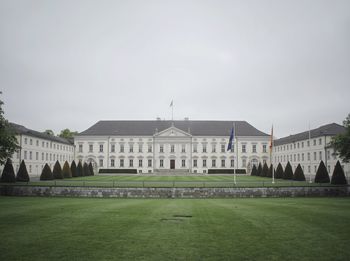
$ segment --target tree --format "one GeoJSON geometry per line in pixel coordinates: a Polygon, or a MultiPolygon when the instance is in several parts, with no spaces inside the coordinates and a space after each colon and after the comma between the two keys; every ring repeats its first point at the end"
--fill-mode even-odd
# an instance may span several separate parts
{"type": "Polygon", "coordinates": [[[94,172],[93,167],[91,161],[89,164],[90,175],[93,176],[94,176],[94,172]]]}
{"type": "Polygon", "coordinates": [[[5,164],[2,174],[1,178],[1,182],[11,183],[16,182],[16,179],[13,167],[12,162],[10,158],[8,158],[5,164]]]}
{"type": "Polygon", "coordinates": [[[66,160],[65,162],[62,170],[63,177],[66,178],[72,178],[72,174],[71,169],[69,166],[69,164],[66,160]]]}
{"type": "Polygon", "coordinates": [[[75,161],[73,160],[71,164],[71,169],[72,177],[78,177],[77,168],[75,161]]]}
{"type": "Polygon", "coordinates": [[[85,162],[83,165],[83,172],[84,174],[82,175],[86,176],[90,176],[91,175],[90,172],[88,164],[85,162]]]}
{"type": "Polygon", "coordinates": [[[344,171],[339,161],[337,161],[337,162],[334,169],[331,180],[331,184],[338,185],[344,185],[348,184],[348,183],[344,174],[344,171]]]}
{"type": "Polygon", "coordinates": [[[293,176],[293,180],[300,181],[304,181],[306,180],[305,177],[303,170],[300,164],[298,164],[297,168],[296,168],[293,176]]]}
{"type": "Polygon", "coordinates": [[[269,168],[268,167],[266,163],[267,162],[265,162],[262,169],[262,175],[260,176],[267,177],[268,177],[269,168]]]}
{"type": "Polygon", "coordinates": [[[253,166],[251,173],[251,176],[257,176],[257,169],[254,163],[253,166]]]}
{"type": "Polygon", "coordinates": [[[343,124],[345,128],[345,132],[337,135],[332,138],[330,145],[335,150],[335,154],[339,156],[343,161],[344,162],[349,162],[350,160],[350,112],[347,117],[343,122],[343,124]]]}
{"type": "Polygon", "coordinates": [[[273,174],[273,166],[274,165],[270,164],[270,167],[268,171],[268,176],[266,176],[272,178],[273,174]]]}
{"type": "MultiPolygon", "coordinates": [[[[11,158],[14,152],[18,150],[19,148],[15,133],[9,123],[5,118],[3,108],[2,110],[3,101],[0,100],[0,165],[2,165],[6,162],[7,158],[11,158]]],[[[3,93],[1,92],[0,92],[1,95],[3,93]]]]}
{"type": "Polygon", "coordinates": [[[293,173],[291,165],[289,162],[290,161],[288,161],[283,174],[283,179],[292,180],[293,178],[293,173]]]}
{"type": "Polygon", "coordinates": [[[61,130],[60,134],[58,136],[62,138],[71,139],[75,136],[74,135],[78,134],[78,132],[76,131],[71,131],[67,128],[62,130],[61,130]]]}
{"type": "Polygon", "coordinates": [[[315,178],[315,183],[330,183],[330,180],[328,172],[325,165],[323,161],[321,161],[317,170],[315,178]]]}
{"type": "Polygon", "coordinates": [[[257,176],[261,176],[262,174],[262,168],[261,163],[259,163],[257,171],[257,176]]]}
{"type": "Polygon", "coordinates": [[[83,170],[82,162],[79,160],[77,167],[77,171],[75,172],[77,172],[77,176],[80,177],[82,177],[84,175],[83,170]]]}
{"type": "Polygon", "coordinates": [[[278,179],[282,179],[284,174],[283,168],[281,164],[282,163],[279,163],[276,170],[275,174],[275,178],[278,179]]]}
{"type": "Polygon", "coordinates": [[[19,168],[18,173],[17,171],[16,181],[23,182],[29,182],[30,179],[28,173],[25,163],[25,162],[23,159],[22,161],[19,168]]]}
{"type": "Polygon", "coordinates": [[[57,160],[54,166],[53,171],[53,175],[54,179],[63,179],[63,175],[61,166],[58,160],[57,160]]]}
{"type": "Polygon", "coordinates": [[[52,180],[54,179],[53,176],[52,172],[48,164],[46,163],[42,171],[40,178],[40,180],[52,180]]]}
{"type": "Polygon", "coordinates": [[[46,135],[54,136],[55,135],[53,131],[49,129],[46,130],[42,133],[48,134],[46,135]]]}

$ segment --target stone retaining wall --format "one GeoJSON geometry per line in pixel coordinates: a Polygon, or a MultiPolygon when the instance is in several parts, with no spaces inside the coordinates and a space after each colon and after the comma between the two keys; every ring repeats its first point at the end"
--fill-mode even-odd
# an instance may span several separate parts
{"type": "Polygon", "coordinates": [[[94,197],[117,198],[225,198],[248,197],[334,197],[339,197],[350,196],[350,186],[341,186],[337,187],[333,186],[311,187],[278,187],[256,188],[108,188],[86,187],[82,187],[28,186],[6,185],[0,185],[0,196],[35,196],[58,197],[94,197]]]}

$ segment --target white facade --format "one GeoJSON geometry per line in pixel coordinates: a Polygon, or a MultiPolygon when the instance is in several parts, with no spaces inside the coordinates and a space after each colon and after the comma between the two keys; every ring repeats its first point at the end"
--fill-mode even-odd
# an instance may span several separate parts
{"type": "Polygon", "coordinates": [[[234,143],[234,151],[227,151],[227,147],[229,139],[229,136],[193,136],[189,131],[188,133],[173,126],[160,132],[157,132],[150,136],[116,136],[90,135],[76,136],[74,141],[76,148],[76,159],[94,163],[98,168],[111,169],[137,169],[137,173],[149,173],[158,172],[164,170],[177,170],[181,172],[198,173],[208,173],[208,169],[247,169],[251,164],[265,161],[269,162],[268,144],[269,140],[269,136],[261,136],[251,137],[238,136],[234,143]]]}

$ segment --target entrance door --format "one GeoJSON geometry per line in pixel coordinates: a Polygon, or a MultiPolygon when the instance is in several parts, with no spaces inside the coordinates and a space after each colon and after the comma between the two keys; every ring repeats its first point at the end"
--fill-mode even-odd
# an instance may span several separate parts
{"type": "Polygon", "coordinates": [[[172,159],[170,161],[170,169],[175,169],[175,161],[176,160],[172,159]]]}

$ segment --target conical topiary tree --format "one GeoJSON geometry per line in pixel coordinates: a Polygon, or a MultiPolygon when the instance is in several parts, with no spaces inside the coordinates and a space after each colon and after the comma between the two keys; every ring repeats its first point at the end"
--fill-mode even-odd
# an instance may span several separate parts
{"type": "Polygon", "coordinates": [[[90,175],[93,176],[94,176],[94,172],[93,167],[91,161],[90,161],[89,165],[90,175]]]}
{"type": "Polygon", "coordinates": [[[332,176],[331,180],[331,184],[338,185],[344,185],[348,184],[348,183],[344,174],[344,171],[340,164],[339,160],[338,160],[335,166],[332,176]]]}
{"type": "Polygon", "coordinates": [[[53,169],[53,175],[54,179],[63,179],[63,175],[61,166],[59,162],[60,161],[56,161],[56,162],[53,169]]]}
{"type": "Polygon", "coordinates": [[[7,183],[11,183],[16,182],[16,178],[13,167],[12,162],[10,158],[8,158],[5,164],[2,174],[1,178],[1,182],[7,183]]]}
{"type": "Polygon", "coordinates": [[[268,176],[266,176],[272,178],[273,172],[273,166],[274,165],[270,164],[270,167],[268,171],[268,176]]]}
{"type": "Polygon", "coordinates": [[[73,160],[71,164],[71,169],[72,177],[78,177],[77,168],[75,161],[73,160]]]}
{"type": "Polygon", "coordinates": [[[22,161],[19,168],[18,173],[17,171],[16,181],[23,182],[29,182],[30,179],[28,173],[24,160],[22,160],[22,161]]]}
{"type": "Polygon", "coordinates": [[[42,171],[40,178],[40,180],[52,180],[54,179],[53,176],[52,172],[48,164],[46,163],[42,171]]]}
{"type": "Polygon", "coordinates": [[[85,162],[83,166],[83,170],[84,176],[90,176],[90,172],[88,164],[85,162]]]}
{"type": "Polygon", "coordinates": [[[257,169],[254,163],[253,166],[251,173],[251,176],[257,176],[257,169]]]}
{"type": "Polygon", "coordinates": [[[283,174],[284,174],[283,168],[281,164],[282,163],[279,163],[276,170],[275,174],[275,178],[277,179],[281,179],[283,178],[283,174]]]}
{"type": "Polygon", "coordinates": [[[322,159],[317,170],[315,178],[315,183],[330,183],[330,180],[328,172],[325,165],[322,159]]]}
{"type": "Polygon", "coordinates": [[[293,173],[291,165],[289,162],[290,161],[288,161],[283,174],[283,179],[290,180],[294,179],[293,178],[293,173]]]}
{"type": "Polygon", "coordinates": [[[257,171],[257,176],[261,176],[262,174],[262,168],[261,163],[259,163],[257,171]]]}
{"type": "Polygon", "coordinates": [[[66,160],[65,162],[62,170],[63,177],[66,178],[72,178],[72,174],[71,170],[69,166],[69,164],[66,160]]]}
{"type": "Polygon", "coordinates": [[[83,175],[83,167],[81,161],[79,160],[77,167],[77,175],[78,177],[82,177],[83,175]]]}
{"type": "Polygon", "coordinates": [[[263,166],[262,173],[261,177],[262,176],[263,177],[267,177],[268,176],[268,172],[269,170],[267,165],[266,162],[265,162],[263,166]]]}
{"type": "Polygon", "coordinates": [[[305,177],[303,170],[300,164],[298,164],[297,168],[296,168],[293,176],[293,180],[300,181],[304,181],[306,180],[305,177]]]}

